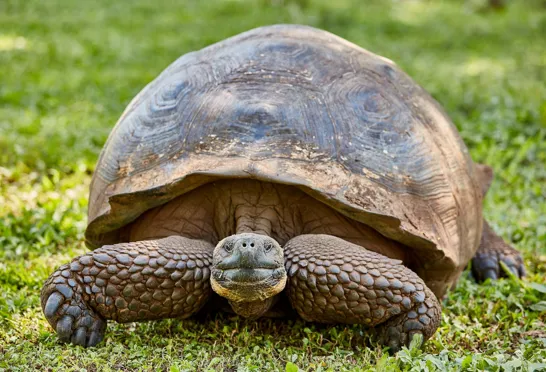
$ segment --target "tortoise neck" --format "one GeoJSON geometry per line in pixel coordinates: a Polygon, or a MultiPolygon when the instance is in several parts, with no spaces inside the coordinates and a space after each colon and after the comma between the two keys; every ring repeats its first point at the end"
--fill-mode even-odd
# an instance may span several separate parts
{"type": "Polygon", "coordinates": [[[271,218],[268,213],[259,213],[255,207],[241,205],[237,207],[235,212],[236,234],[247,233],[252,233],[271,236],[272,225],[271,218]]]}
{"type": "Polygon", "coordinates": [[[246,318],[251,319],[258,319],[269,311],[278,300],[280,296],[274,296],[268,298],[264,300],[260,300],[248,302],[239,302],[229,301],[233,311],[237,314],[246,318]]]}

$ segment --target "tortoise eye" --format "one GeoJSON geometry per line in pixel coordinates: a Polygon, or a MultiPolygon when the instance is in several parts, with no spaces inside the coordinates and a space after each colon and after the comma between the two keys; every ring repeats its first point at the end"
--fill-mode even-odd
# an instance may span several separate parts
{"type": "Polygon", "coordinates": [[[274,246],[270,243],[266,243],[264,246],[265,252],[269,252],[272,248],[274,246]]]}
{"type": "Polygon", "coordinates": [[[224,245],[224,248],[226,252],[231,253],[233,250],[233,245],[232,243],[228,243],[224,245]]]}

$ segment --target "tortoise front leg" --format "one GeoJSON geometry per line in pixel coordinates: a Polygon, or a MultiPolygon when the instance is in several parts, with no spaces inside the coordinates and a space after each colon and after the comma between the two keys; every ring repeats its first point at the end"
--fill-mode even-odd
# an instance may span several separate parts
{"type": "Polygon", "coordinates": [[[409,345],[414,335],[421,334],[425,341],[434,334],[441,320],[441,309],[438,301],[432,292],[416,274],[397,260],[392,259],[336,237],[325,235],[303,235],[290,240],[284,248],[286,269],[288,273],[288,295],[292,305],[304,320],[326,323],[362,324],[368,326],[378,326],[379,342],[390,347],[391,351],[398,351],[402,345],[409,345]]]}
{"type": "Polygon", "coordinates": [[[87,254],[76,258],[70,263],[62,266],[47,279],[41,293],[41,303],[45,316],[61,340],[84,346],[94,346],[103,339],[107,320],[126,322],[178,317],[185,318],[198,311],[210,297],[211,291],[209,282],[212,257],[214,246],[208,242],[175,236],[164,239],[117,244],[103,247],[87,254]]]}

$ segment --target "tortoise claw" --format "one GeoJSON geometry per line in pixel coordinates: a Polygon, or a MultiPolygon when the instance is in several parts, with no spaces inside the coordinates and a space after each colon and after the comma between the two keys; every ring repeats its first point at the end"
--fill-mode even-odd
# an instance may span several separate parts
{"type": "Polygon", "coordinates": [[[68,341],[69,340],[72,333],[73,318],[68,315],[64,315],[57,323],[56,327],[57,335],[58,333],[60,339],[64,341],[68,341]]]}
{"type": "Polygon", "coordinates": [[[56,292],[53,292],[49,297],[47,301],[44,309],[44,313],[47,318],[49,318],[53,317],[59,308],[62,303],[64,302],[64,298],[60,293],[56,292]]]}
{"type": "Polygon", "coordinates": [[[484,280],[489,279],[493,280],[497,280],[498,278],[498,273],[493,269],[487,269],[483,275],[484,280]]]}
{"type": "Polygon", "coordinates": [[[93,331],[89,336],[88,342],[87,343],[87,347],[92,347],[98,344],[103,338],[104,334],[98,331],[93,331]]]}
{"type": "Polygon", "coordinates": [[[86,339],[87,337],[86,332],[86,328],[84,327],[79,327],[72,335],[71,339],[71,343],[76,344],[74,345],[86,346],[86,339]]]}

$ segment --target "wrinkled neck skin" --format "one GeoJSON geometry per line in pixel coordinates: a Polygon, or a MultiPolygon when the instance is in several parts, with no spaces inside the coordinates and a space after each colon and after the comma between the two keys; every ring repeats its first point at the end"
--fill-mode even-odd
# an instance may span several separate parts
{"type": "Polygon", "coordinates": [[[272,223],[267,210],[263,215],[255,215],[255,208],[248,206],[239,206],[236,210],[236,225],[237,223],[236,232],[238,234],[249,233],[253,233],[267,236],[271,237],[272,232],[271,229],[272,223]]]}
{"type": "Polygon", "coordinates": [[[246,318],[255,319],[265,315],[277,301],[277,294],[284,290],[287,276],[284,267],[284,260],[283,249],[271,236],[271,222],[266,213],[258,215],[255,213],[256,209],[249,206],[241,206],[236,209],[236,234],[226,238],[219,242],[214,251],[211,282],[213,290],[220,295],[228,299],[234,312],[246,318]]]}
{"type": "Polygon", "coordinates": [[[276,304],[279,297],[280,296],[276,295],[263,300],[254,301],[248,302],[239,302],[229,301],[230,306],[235,313],[241,316],[252,320],[260,318],[264,315],[276,304]]]}

